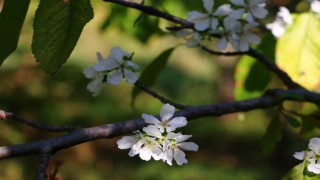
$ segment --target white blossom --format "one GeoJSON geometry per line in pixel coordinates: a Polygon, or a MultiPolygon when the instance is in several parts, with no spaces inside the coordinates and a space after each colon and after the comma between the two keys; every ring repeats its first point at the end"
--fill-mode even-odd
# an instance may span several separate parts
{"type": "Polygon", "coordinates": [[[187,121],[185,117],[176,117],[172,118],[174,114],[175,108],[175,107],[169,104],[165,104],[162,108],[160,112],[160,120],[153,116],[152,115],[144,114],[142,116],[146,123],[153,125],[160,130],[161,133],[166,132],[171,132],[175,130],[177,128],[185,126],[187,123],[187,121]]]}
{"type": "Polygon", "coordinates": [[[139,131],[138,133],[132,136],[125,136],[120,139],[117,142],[119,150],[120,149],[127,149],[131,148],[129,152],[129,156],[132,157],[138,154],[139,154],[139,156],[142,160],[149,161],[152,157],[156,160],[160,160],[161,158],[162,153],[162,149],[160,145],[155,141],[155,138],[147,137],[149,136],[143,136],[139,131]]]}
{"type": "Polygon", "coordinates": [[[318,0],[308,0],[310,3],[310,7],[312,11],[318,14],[320,14],[320,1],[318,0]]]}
{"type": "Polygon", "coordinates": [[[187,16],[187,20],[194,23],[195,25],[194,24],[195,29],[199,31],[203,31],[209,29],[215,30],[217,27],[219,23],[217,17],[221,16],[225,16],[229,14],[232,10],[230,6],[230,4],[225,4],[220,6],[217,10],[213,12],[214,2],[214,0],[203,0],[203,5],[207,13],[202,13],[197,11],[193,11],[189,12],[187,16]]]}
{"type": "Polygon", "coordinates": [[[201,38],[200,34],[196,31],[194,31],[190,29],[183,29],[178,31],[177,30],[176,35],[177,37],[181,37],[186,40],[186,46],[190,48],[191,47],[195,47],[200,44],[201,40],[201,38]]]}
{"type": "Polygon", "coordinates": [[[255,34],[251,32],[251,29],[258,26],[259,24],[255,22],[252,22],[247,24],[243,27],[243,31],[239,34],[238,44],[239,42],[238,47],[233,47],[237,50],[244,52],[249,50],[250,44],[259,44],[261,41],[260,37],[255,34]]]}
{"type": "Polygon", "coordinates": [[[147,127],[143,127],[143,132],[136,131],[134,136],[125,136],[117,141],[118,147],[120,149],[130,149],[129,156],[132,157],[138,154],[142,160],[148,161],[152,158],[156,160],[161,160],[168,163],[171,166],[174,159],[178,165],[186,164],[188,161],[184,152],[185,151],[198,151],[198,145],[192,142],[184,142],[188,139],[193,136],[189,135],[184,135],[180,133],[176,133],[172,132],[179,127],[185,126],[187,122],[185,117],[178,117],[172,118],[174,114],[175,108],[169,104],[165,104],[162,108],[160,112],[161,121],[153,116],[144,114],[142,116],[146,123],[149,124],[147,127]]]}
{"type": "Polygon", "coordinates": [[[292,16],[291,15],[289,11],[286,7],[280,7],[280,9],[274,22],[267,24],[266,28],[270,29],[273,35],[278,38],[282,36],[288,28],[293,22],[292,16]]]}
{"type": "Polygon", "coordinates": [[[216,43],[216,47],[221,50],[227,49],[226,48],[229,41],[235,49],[237,49],[239,45],[238,40],[239,39],[238,34],[240,31],[242,26],[241,23],[231,16],[227,16],[229,17],[224,18],[223,23],[223,28],[216,31],[213,33],[221,34],[221,36],[216,43]]]}
{"type": "Polygon", "coordinates": [[[256,18],[261,19],[266,17],[268,13],[268,11],[264,8],[265,6],[265,0],[231,0],[231,2],[235,5],[242,7],[243,7],[232,12],[232,16],[240,19],[245,13],[246,15],[246,20],[249,22],[253,22],[255,17],[256,18]]]}
{"type": "Polygon", "coordinates": [[[87,85],[87,89],[94,94],[93,95],[93,96],[97,96],[101,91],[104,77],[104,74],[97,71],[92,67],[86,67],[83,72],[87,78],[94,79],[87,85]]]}
{"type": "Polygon", "coordinates": [[[123,78],[125,78],[127,82],[132,84],[136,82],[138,78],[135,72],[139,70],[139,66],[135,64],[131,61],[132,55],[128,52],[124,51],[119,47],[115,47],[111,49],[111,54],[106,59],[102,57],[101,53],[97,51],[97,56],[98,62],[90,67],[85,68],[83,72],[86,78],[94,79],[88,84],[87,89],[95,96],[99,94],[102,88],[103,83],[106,83],[116,85],[120,83],[123,78]]]}
{"type": "Polygon", "coordinates": [[[310,162],[310,163],[307,168],[308,170],[309,171],[316,174],[320,174],[320,138],[311,138],[308,145],[308,150],[306,154],[306,151],[297,152],[293,155],[296,159],[303,160],[305,159],[310,162]]]}
{"type": "Polygon", "coordinates": [[[192,151],[197,151],[198,149],[198,145],[192,142],[183,142],[185,141],[191,137],[193,136],[189,135],[183,135],[180,133],[171,133],[173,132],[169,133],[168,132],[167,139],[163,141],[163,158],[162,156],[163,161],[169,163],[167,164],[172,165],[172,160],[174,159],[178,165],[181,165],[186,163],[189,161],[184,157],[186,156],[183,150],[192,151]]]}
{"type": "Polygon", "coordinates": [[[94,69],[99,72],[110,71],[114,70],[115,71],[109,73],[111,74],[107,76],[107,83],[113,84],[114,85],[118,85],[121,81],[123,77],[125,78],[127,82],[132,84],[136,82],[137,80],[137,76],[135,73],[139,68],[139,66],[130,61],[130,57],[131,55],[128,51],[124,51],[119,47],[115,47],[111,49],[111,53],[108,57],[107,59],[103,59],[100,53],[97,53],[98,58],[99,62],[93,66],[94,69]]]}

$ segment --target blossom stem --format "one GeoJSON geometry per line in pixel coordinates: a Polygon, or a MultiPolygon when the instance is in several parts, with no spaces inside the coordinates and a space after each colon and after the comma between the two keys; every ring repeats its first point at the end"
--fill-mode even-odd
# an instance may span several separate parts
{"type": "Polygon", "coordinates": [[[154,91],[145,86],[141,81],[137,80],[134,84],[139,88],[147,93],[152,96],[158,99],[163,103],[165,104],[168,103],[174,106],[179,109],[184,109],[188,107],[188,106],[176,103],[171,101],[160,95],[154,91]]]}

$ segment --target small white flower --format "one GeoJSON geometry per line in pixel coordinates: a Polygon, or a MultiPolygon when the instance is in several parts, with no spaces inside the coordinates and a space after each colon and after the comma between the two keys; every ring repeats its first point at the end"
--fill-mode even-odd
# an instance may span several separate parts
{"type": "Polygon", "coordinates": [[[311,8],[312,11],[318,14],[320,14],[320,1],[318,0],[311,0],[310,2],[310,0],[308,1],[312,4],[310,4],[311,8]]]}
{"type": "Polygon", "coordinates": [[[87,89],[95,94],[92,94],[95,96],[99,94],[101,90],[103,82],[115,85],[119,84],[124,77],[127,82],[132,84],[136,82],[138,78],[135,72],[139,70],[139,66],[131,62],[132,53],[131,55],[129,52],[124,51],[119,47],[115,47],[111,49],[111,54],[105,60],[102,56],[100,52],[97,52],[97,56],[98,62],[92,66],[84,69],[83,73],[85,74],[85,77],[93,79],[88,85],[87,89]]]}
{"type": "Polygon", "coordinates": [[[234,49],[239,50],[243,52],[244,52],[249,50],[250,44],[259,44],[261,41],[260,37],[255,34],[251,32],[251,29],[258,26],[259,24],[255,22],[253,22],[246,24],[243,28],[243,32],[240,33],[238,43],[239,41],[239,46],[234,49]]]}
{"type": "Polygon", "coordinates": [[[188,13],[187,18],[188,21],[195,23],[195,29],[199,31],[203,31],[209,29],[215,30],[217,27],[219,23],[217,18],[215,17],[221,16],[225,16],[229,14],[232,10],[229,4],[225,4],[220,6],[215,12],[213,12],[214,2],[214,0],[203,0],[203,5],[207,12],[208,13],[201,13],[197,11],[192,11],[188,13]]]}
{"type": "Polygon", "coordinates": [[[99,62],[93,66],[94,69],[99,72],[109,71],[112,73],[111,74],[107,76],[107,82],[114,85],[118,85],[121,81],[123,77],[127,80],[126,81],[132,84],[136,82],[138,78],[136,74],[135,73],[139,68],[139,66],[131,62],[130,59],[131,54],[127,51],[123,51],[120,47],[115,47],[111,49],[111,53],[108,57],[107,59],[103,59],[100,53],[98,52],[97,54],[99,62]]]}
{"type": "Polygon", "coordinates": [[[278,38],[282,36],[288,28],[293,22],[292,16],[291,15],[289,11],[286,7],[280,7],[280,9],[274,22],[272,23],[267,24],[266,28],[270,29],[273,35],[278,38]]]}
{"type": "Polygon", "coordinates": [[[143,136],[138,130],[135,135],[131,136],[125,136],[120,139],[117,142],[119,150],[120,149],[127,149],[131,148],[129,152],[129,156],[132,157],[138,154],[139,154],[139,156],[142,160],[149,161],[152,157],[156,160],[160,160],[162,156],[162,148],[155,140],[155,138],[147,137],[149,136],[143,136]]]}
{"type": "Polygon", "coordinates": [[[307,168],[309,169],[307,170],[316,174],[320,174],[320,138],[311,138],[309,142],[308,149],[309,149],[306,155],[306,151],[297,152],[293,155],[296,159],[303,160],[305,157],[306,159],[306,160],[310,162],[310,163],[307,168]]]}
{"type": "Polygon", "coordinates": [[[190,29],[184,29],[180,30],[176,32],[176,36],[181,37],[186,40],[187,43],[186,44],[187,47],[192,48],[190,47],[195,47],[200,44],[201,38],[201,37],[199,33],[194,31],[190,29]]]}
{"type": "Polygon", "coordinates": [[[170,165],[172,165],[172,160],[174,159],[178,165],[181,165],[186,163],[189,161],[184,157],[186,156],[184,152],[181,150],[193,151],[197,151],[198,149],[198,145],[192,142],[183,142],[193,136],[189,135],[183,135],[180,133],[173,133],[171,132],[167,134],[167,139],[163,141],[163,151],[162,160],[170,165]]]}
{"type": "Polygon", "coordinates": [[[265,7],[265,0],[246,0],[246,3],[245,0],[231,0],[231,2],[235,5],[242,7],[244,8],[241,8],[232,12],[232,16],[235,18],[241,18],[246,12],[246,19],[248,22],[252,22],[254,21],[254,17],[260,19],[264,18],[267,16],[268,12],[264,7],[265,7]]]}
{"type": "Polygon", "coordinates": [[[92,67],[86,67],[83,72],[85,75],[85,77],[93,79],[87,86],[87,89],[94,94],[93,95],[93,96],[97,96],[101,91],[104,77],[104,74],[97,71],[92,67]]]}
{"type": "Polygon", "coordinates": [[[165,132],[171,132],[175,130],[177,128],[185,126],[187,123],[187,121],[185,117],[176,117],[172,118],[174,114],[175,108],[175,107],[169,104],[165,104],[162,108],[160,112],[160,114],[161,120],[159,120],[155,117],[151,115],[145,114],[142,115],[142,117],[145,121],[147,123],[153,125],[160,130],[161,133],[165,132]]]}
{"type": "Polygon", "coordinates": [[[223,28],[222,30],[220,29],[214,32],[214,33],[221,34],[221,36],[216,43],[216,47],[221,50],[227,49],[226,48],[229,41],[235,49],[237,49],[239,45],[238,40],[239,39],[238,34],[241,30],[241,26],[242,27],[241,23],[231,16],[227,16],[229,17],[224,18],[223,23],[223,28]]]}

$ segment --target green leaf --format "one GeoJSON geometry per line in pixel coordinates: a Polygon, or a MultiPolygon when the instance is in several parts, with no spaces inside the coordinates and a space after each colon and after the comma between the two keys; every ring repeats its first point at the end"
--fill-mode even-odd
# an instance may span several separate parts
{"type": "MultiPolygon", "coordinates": [[[[164,51],[149,64],[142,73],[140,77],[139,81],[143,83],[145,86],[150,87],[155,83],[162,70],[164,69],[166,65],[168,60],[174,49],[175,48],[171,48],[164,51]]],[[[133,105],[136,98],[139,93],[141,93],[141,90],[136,86],[135,86],[132,91],[132,98],[131,105],[133,105]]]]}
{"type": "Polygon", "coordinates": [[[36,11],[34,22],[34,32],[32,46],[32,50],[41,67],[47,72],[52,73],[58,70],[61,65],[66,62],[74,48],[85,24],[93,18],[93,11],[89,0],[41,0],[38,8],[36,11]]]}
{"type": "MultiPolygon", "coordinates": [[[[268,85],[271,79],[270,72],[265,66],[255,59],[249,56],[243,56],[239,61],[238,65],[237,63],[235,78],[236,83],[235,87],[234,94],[236,100],[242,100],[257,97],[261,95],[268,85]]],[[[273,61],[274,58],[274,49],[276,41],[275,40],[270,33],[266,34],[258,48],[256,49],[260,51],[273,61]]]]}
{"type": "Polygon", "coordinates": [[[23,23],[25,19],[27,11],[29,6],[30,0],[5,0],[4,3],[3,8],[0,14],[0,50],[1,48],[0,55],[0,66],[6,58],[16,49],[18,43],[19,37],[23,23]]]}
{"type": "Polygon", "coordinates": [[[305,87],[310,90],[320,90],[320,78],[319,80],[320,72],[320,20],[315,14],[311,13],[302,13],[294,16],[294,23],[290,27],[286,33],[278,40],[277,47],[276,62],[279,67],[286,72],[292,79],[305,87]]]}
{"type": "Polygon", "coordinates": [[[302,126],[301,120],[302,119],[294,115],[287,113],[282,113],[282,114],[284,117],[287,123],[294,128],[298,128],[302,126]]]}
{"type": "Polygon", "coordinates": [[[263,148],[263,152],[265,155],[269,155],[272,153],[276,146],[277,142],[281,140],[282,136],[283,128],[283,123],[277,114],[271,120],[264,135],[262,139],[263,148]]]}

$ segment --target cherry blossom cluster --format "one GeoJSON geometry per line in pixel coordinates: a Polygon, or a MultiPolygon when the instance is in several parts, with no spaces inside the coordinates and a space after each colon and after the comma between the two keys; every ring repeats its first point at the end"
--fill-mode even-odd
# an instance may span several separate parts
{"type": "Polygon", "coordinates": [[[291,15],[289,10],[285,7],[280,7],[275,20],[274,22],[267,24],[267,26],[266,27],[271,30],[272,34],[277,38],[281,37],[283,35],[293,22],[293,19],[291,15]]]}
{"type": "MultiPolygon", "coordinates": [[[[271,30],[272,34],[277,38],[281,37],[288,29],[293,23],[293,20],[292,15],[291,15],[289,10],[285,7],[280,7],[275,20],[274,21],[274,22],[267,24],[267,26],[266,27],[271,30]]],[[[310,10],[314,13],[318,15],[320,18],[320,1],[318,0],[307,0],[310,4],[310,10]]]]}
{"type": "Polygon", "coordinates": [[[165,104],[162,108],[160,112],[160,120],[153,116],[147,114],[143,114],[142,117],[149,126],[143,128],[143,132],[137,131],[134,132],[135,134],[131,136],[125,136],[117,141],[118,147],[120,149],[130,149],[129,156],[132,157],[139,154],[139,157],[143,160],[148,161],[153,158],[155,160],[161,160],[171,165],[174,159],[178,165],[181,165],[187,163],[186,155],[182,150],[193,151],[198,151],[198,145],[192,142],[184,142],[188,139],[193,135],[184,135],[178,131],[178,133],[172,132],[179,128],[184,126],[188,123],[185,117],[173,117],[175,109],[175,107],[169,104],[165,104]]]}
{"type": "Polygon", "coordinates": [[[309,164],[307,167],[308,171],[316,174],[320,174],[320,138],[311,138],[308,145],[308,150],[306,151],[296,152],[293,156],[297,159],[302,160],[306,160],[309,164]]]}
{"type": "Polygon", "coordinates": [[[87,88],[90,92],[92,92],[94,96],[97,96],[100,92],[102,88],[103,83],[115,85],[119,84],[124,77],[127,82],[132,84],[136,82],[138,78],[137,77],[136,73],[139,69],[139,66],[135,64],[131,61],[133,54],[123,50],[119,47],[114,47],[111,50],[111,54],[107,58],[103,58],[100,52],[97,52],[97,56],[98,62],[92,66],[85,68],[83,72],[87,78],[93,79],[88,85],[87,88]]]}
{"type": "Polygon", "coordinates": [[[194,23],[194,29],[184,29],[176,33],[178,37],[183,37],[187,42],[187,47],[192,47],[196,46],[200,44],[202,40],[210,40],[213,36],[219,38],[216,42],[215,47],[221,50],[225,50],[229,42],[235,50],[240,51],[245,51],[249,50],[249,44],[259,44],[261,40],[256,34],[252,33],[252,29],[260,25],[256,21],[256,19],[260,19],[265,17],[269,13],[265,8],[265,0],[230,0],[232,4],[224,4],[220,6],[214,10],[214,0],[203,0],[203,6],[207,13],[203,13],[196,11],[190,11],[187,16],[187,20],[194,23]]]}

